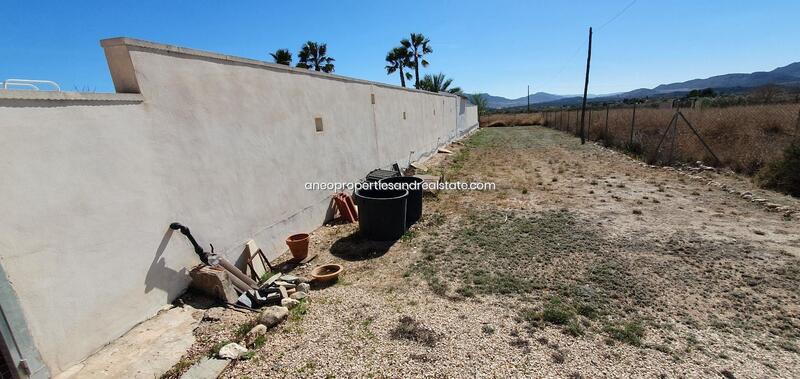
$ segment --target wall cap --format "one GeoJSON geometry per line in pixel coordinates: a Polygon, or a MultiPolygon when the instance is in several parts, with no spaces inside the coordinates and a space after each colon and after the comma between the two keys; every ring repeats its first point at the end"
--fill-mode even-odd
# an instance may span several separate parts
{"type": "Polygon", "coordinates": [[[460,96],[448,93],[437,93],[383,83],[354,78],[293,67],[251,59],[194,49],[171,45],[156,43],[148,41],[125,37],[117,37],[115,38],[104,39],[100,41],[101,46],[105,48],[122,45],[137,48],[187,56],[205,58],[224,62],[240,64],[293,73],[314,76],[329,79],[377,86],[386,88],[426,94],[435,96],[456,97],[460,96]]]}
{"type": "Polygon", "coordinates": [[[41,91],[25,90],[0,90],[0,100],[41,100],[64,101],[110,102],[141,102],[145,100],[141,94],[115,93],[103,93],[71,92],[41,91]]]}

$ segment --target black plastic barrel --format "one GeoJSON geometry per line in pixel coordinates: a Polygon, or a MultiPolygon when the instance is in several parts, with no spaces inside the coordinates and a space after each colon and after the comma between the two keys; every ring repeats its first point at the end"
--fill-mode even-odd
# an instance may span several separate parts
{"type": "Polygon", "coordinates": [[[406,211],[408,191],[402,190],[358,189],[354,195],[355,202],[358,206],[359,226],[362,236],[368,240],[381,241],[393,241],[398,239],[406,232],[406,211]]]}
{"type": "Polygon", "coordinates": [[[423,206],[422,201],[423,194],[422,187],[423,179],[412,176],[408,176],[404,177],[393,177],[380,180],[380,183],[384,183],[398,185],[408,185],[405,187],[409,192],[406,211],[406,228],[409,228],[421,218],[423,206]]]}

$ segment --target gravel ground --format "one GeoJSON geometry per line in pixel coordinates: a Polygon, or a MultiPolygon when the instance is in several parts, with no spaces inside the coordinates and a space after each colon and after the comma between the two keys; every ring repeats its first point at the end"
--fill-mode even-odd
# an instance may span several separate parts
{"type": "MultiPolygon", "coordinates": [[[[800,377],[800,356],[797,343],[800,331],[800,230],[796,219],[743,198],[738,191],[747,191],[788,209],[800,209],[798,199],[755,189],[745,177],[710,171],[651,168],[621,154],[591,144],[582,146],[572,137],[539,126],[481,130],[449,155],[439,154],[428,163],[432,171],[453,180],[494,181],[497,191],[445,193],[426,198],[423,219],[402,239],[391,245],[368,243],[358,238],[356,225],[323,226],[312,234],[311,252],[319,254],[313,265],[332,262],[344,265],[346,272],[336,285],[312,289],[306,314],[296,315],[271,331],[252,359],[232,363],[222,376],[231,378],[302,377],[542,377],[565,378],[624,377],[800,377]]],[[[236,340],[238,328],[256,316],[227,309],[219,321],[204,320],[195,332],[198,342],[186,356],[184,365],[209,352],[218,341],[236,340]]],[[[303,267],[296,272],[307,275],[312,267],[303,267]]]]}

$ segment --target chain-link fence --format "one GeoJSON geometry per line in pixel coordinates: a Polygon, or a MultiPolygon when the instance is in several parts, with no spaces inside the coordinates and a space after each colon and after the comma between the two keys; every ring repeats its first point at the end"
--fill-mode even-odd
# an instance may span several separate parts
{"type": "MultiPolygon", "coordinates": [[[[765,164],[781,157],[785,148],[800,138],[800,104],[793,103],[681,109],[670,107],[654,107],[638,105],[612,106],[611,105],[587,107],[585,118],[585,134],[589,140],[601,141],[607,145],[626,149],[655,163],[690,162],[699,161],[729,167],[736,171],[748,174],[754,173],[765,164]]],[[[540,113],[545,125],[579,136],[581,110],[577,108],[544,111],[540,113]]]]}

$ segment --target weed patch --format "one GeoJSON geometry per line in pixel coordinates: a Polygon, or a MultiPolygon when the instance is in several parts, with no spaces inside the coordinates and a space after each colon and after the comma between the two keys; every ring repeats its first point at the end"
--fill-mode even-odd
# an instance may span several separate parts
{"type": "Polygon", "coordinates": [[[414,341],[430,347],[434,346],[440,337],[438,334],[421,323],[409,316],[402,316],[399,320],[398,324],[392,330],[390,334],[393,339],[414,341]]]}

